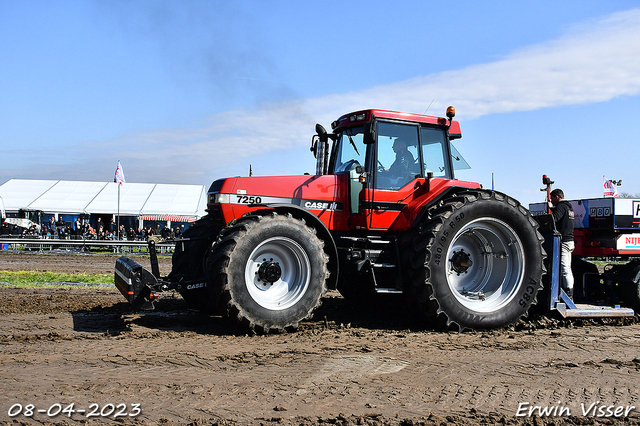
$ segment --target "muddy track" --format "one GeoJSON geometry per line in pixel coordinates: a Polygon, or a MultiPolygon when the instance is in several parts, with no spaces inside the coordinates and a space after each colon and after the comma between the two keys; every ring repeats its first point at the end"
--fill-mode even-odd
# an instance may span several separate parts
{"type": "MultiPolygon", "coordinates": [[[[640,325],[635,321],[566,321],[540,316],[521,322],[515,329],[486,332],[444,333],[419,327],[407,320],[398,301],[359,310],[350,306],[336,292],[329,292],[313,319],[302,324],[298,333],[248,337],[215,316],[205,316],[187,309],[181,297],[165,292],[153,313],[133,313],[117,290],[94,288],[56,288],[28,289],[2,285],[0,291],[0,423],[14,420],[27,424],[85,422],[87,414],[49,417],[45,410],[75,403],[75,409],[125,404],[128,411],[137,403],[142,411],[137,417],[117,418],[123,424],[276,424],[281,425],[348,424],[402,425],[531,424],[640,424],[640,325]],[[9,417],[9,409],[32,404],[45,412],[9,417]],[[628,417],[599,416],[598,407],[610,407],[628,410],[628,417]],[[535,406],[561,414],[554,416],[515,416],[535,406]],[[596,408],[595,412],[583,413],[583,409],[596,408]]],[[[20,255],[0,254],[0,271],[24,261],[33,271],[61,267],[112,272],[113,257],[20,255]]],[[[167,274],[168,262],[161,260],[161,269],[167,274]]],[[[105,421],[98,415],[93,421],[105,421]]]]}

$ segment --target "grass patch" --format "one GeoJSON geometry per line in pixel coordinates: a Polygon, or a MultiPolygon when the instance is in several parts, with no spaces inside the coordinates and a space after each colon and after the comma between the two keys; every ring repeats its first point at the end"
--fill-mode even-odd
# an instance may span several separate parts
{"type": "Polygon", "coordinates": [[[112,284],[114,279],[112,274],[72,274],[47,272],[25,271],[0,271],[0,281],[9,282],[18,285],[37,283],[80,282],[90,284],[112,284]]]}

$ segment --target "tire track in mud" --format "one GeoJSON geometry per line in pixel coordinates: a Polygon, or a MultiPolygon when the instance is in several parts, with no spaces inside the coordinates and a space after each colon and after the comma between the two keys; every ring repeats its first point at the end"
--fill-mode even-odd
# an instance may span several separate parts
{"type": "MultiPolygon", "coordinates": [[[[94,309],[83,298],[87,291],[70,291],[66,309],[38,311],[51,294],[40,290],[36,293],[25,291],[5,292],[5,303],[19,303],[34,296],[40,299],[33,310],[21,313],[6,308],[0,316],[0,382],[4,387],[0,399],[0,421],[6,421],[7,408],[16,402],[49,404],[71,402],[76,404],[142,402],[142,421],[158,422],[162,419],[183,423],[197,418],[234,420],[245,424],[257,419],[311,417],[334,418],[341,413],[360,415],[382,414],[388,418],[418,418],[434,413],[441,415],[455,414],[468,417],[471,411],[487,417],[495,413],[512,419],[520,403],[551,405],[560,401],[579,414],[580,403],[638,404],[640,325],[465,333],[444,333],[386,328],[361,322],[359,326],[350,327],[321,320],[306,322],[298,333],[266,336],[245,336],[223,324],[220,319],[183,310],[180,301],[170,300],[156,312],[136,315],[123,308],[118,293],[97,296],[94,309]],[[67,310],[77,296],[79,310],[67,310]]],[[[636,409],[631,418],[639,419],[636,409]]]]}
{"type": "MultiPolygon", "coordinates": [[[[153,337],[137,338],[134,333],[96,340],[64,340],[4,343],[0,361],[2,382],[15,384],[2,399],[39,392],[44,401],[58,402],[52,398],[83,401],[145,400],[145,419],[156,421],[161,417],[176,421],[185,419],[185,413],[241,420],[274,415],[274,407],[283,407],[288,415],[295,415],[379,412],[389,416],[434,413],[465,415],[472,408],[481,413],[514,414],[520,402],[545,405],[561,402],[577,411],[581,402],[589,404],[598,400],[611,404],[634,405],[638,397],[636,387],[638,372],[629,361],[583,363],[573,367],[547,361],[566,351],[557,350],[552,354],[540,354],[539,344],[526,351],[477,349],[470,336],[458,335],[453,338],[458,349],[454,352],[432,348],[425,351],[420,344],[398,345],[400,339],[388,336],[368,336],[369,345],[380,349],[365,353],[349,348],[353,346],[341,331],[329,331],[313,336],[230,337],[204,336],[165,332],[153,337]],[[26,351],[42,355],[21,356],[26,351]],[[300,343],[309,344],[308,351],[300,347],[300,343]],[[514,356],[531,360],[527,362],[518,361],[514,356]],[[602,383],[598,386],[584,386],[592,382],[602,383]],[[578,371],[584,378],[576,380],[578,371]],[[9,371],[20,372],[12,376],[9,371]]],[[[410,338],[433,340],[446,348],[442,335],[417,333],[410,338]]]]}

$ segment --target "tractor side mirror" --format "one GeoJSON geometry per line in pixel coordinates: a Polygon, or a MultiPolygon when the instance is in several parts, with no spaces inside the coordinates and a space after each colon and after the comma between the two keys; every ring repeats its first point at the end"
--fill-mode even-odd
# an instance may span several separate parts
{"type": "Polygon", "coordinates": [[[376,122],[377,121],[374,120],[367,122],[364,127],[364,138],[363,142],[366,144],[372,144],[375,142],[376,138],[376,122]]]}

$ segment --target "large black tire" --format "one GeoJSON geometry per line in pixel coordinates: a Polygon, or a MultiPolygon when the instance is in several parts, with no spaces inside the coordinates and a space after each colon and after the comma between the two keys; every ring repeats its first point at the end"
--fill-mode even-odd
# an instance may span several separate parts
{"type": "Polygon", "coordinates": [[[172,270],[168,277],[172,281],[180,284],[179,292],[189,307],[207,313],[215,313],[215,301],[210,297],[205,277],[204,260],[209,249],[223,227],[217,222],[213,221],[210,216],[206,215],[191,225],[183,234],[181,238],[188,241],[177,241],[172,259],[172,270]]]}
{"type": "Polygon", "coordinates": [[[314,229],[306,225],[304,221],[294,218],[290,215],[278,215],[273,213],[266,215],[249,215],[237,220],[222,232],[220,238],[212,247],[207,262],[208,280],[211,296],[216,298],[218,310],[223,316],[244,328],[256,333],[284,332],[297,329],[299,322],[310,317],[319,304],[326,289],[326,281],[329,275],[327,266],[328,258],[323,249],[324,243],[317,237],[314,229]]]}
{"type": "Polygon", "coordinates": [[[535,303],[544,270],[543,260],[545,255],[542,245],[543,239],[537,230],[537,225],[528,211],[515,200],[501,193],[483,190],[469,190],[444,200],[436,206],[432,207],[414,236],[413,251],[410,268],[412,277],[410,287],[420,315],[425,316],[437,326],[455,330],[497,328],[510,325],[526,314],[530,306],[535,303]]]}

